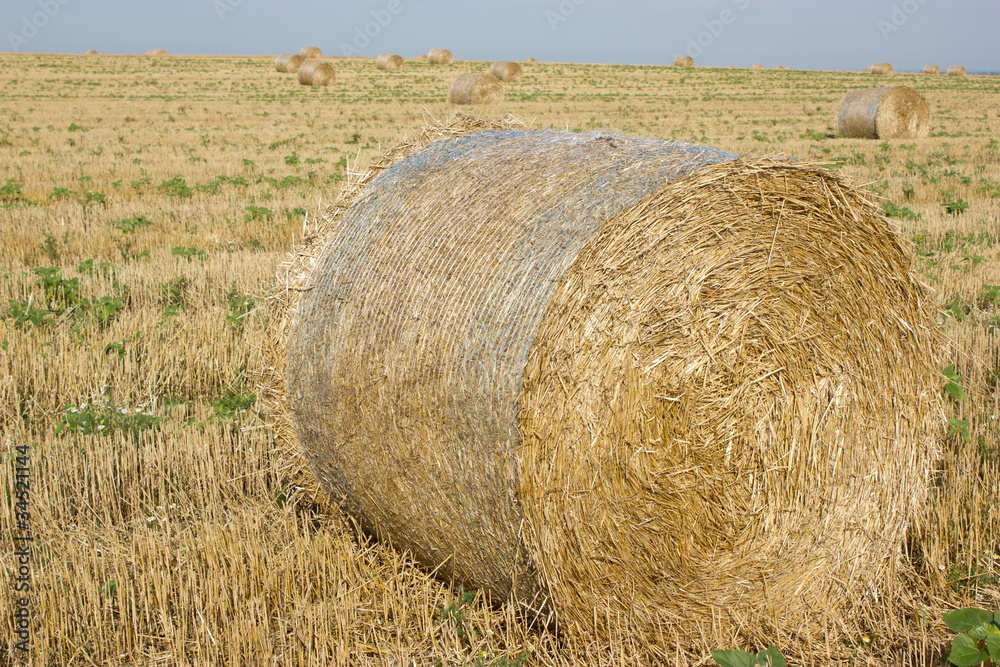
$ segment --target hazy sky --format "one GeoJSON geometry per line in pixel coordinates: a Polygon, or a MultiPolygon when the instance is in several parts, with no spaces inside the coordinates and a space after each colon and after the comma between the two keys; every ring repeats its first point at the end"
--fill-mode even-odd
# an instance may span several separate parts
{"type": "Polygon", "coordinates": [[[925,64],[965,65],[969,71],[1000,71],[1000,0],[518,0],[496,1],[422,0],[25,0],[0,0],[0,51],[81,53],[92,48],[104,53],[141,53],[157,47],[178,54],[275,54],[309,45],[319,46],[325,54],[376,56],[385,50],[410,58],[436,47],[450,49],[458,59],[521,60],[529,56],[548,61],[659,64],[671,63],[675,55],[692,55],[699,66],[783,65],[808,69],[861,69],[875,61],[891,62],[896,70],[920,70],[925,64]]]}

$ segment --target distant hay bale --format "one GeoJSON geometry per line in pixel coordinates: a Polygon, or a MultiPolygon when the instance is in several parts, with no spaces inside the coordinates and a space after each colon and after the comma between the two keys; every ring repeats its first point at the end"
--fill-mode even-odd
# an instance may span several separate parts
{"type": "Polygon", "coordinates": [[[762,64],[756,63],[758,64],[753,64],[751,67],[752,70],[760,70],[764,69],[762,64]]]}
{"type": "Polygon", "coordinates": [[[282,53],[276,59],[275,66],[277,72],[296,74],[305,61],[303,56],[296,54],[282,53]]]}
{"type": "Polygon", "coordinates": [[[313,46],[307,46],[300,49],[299,55],[303,56],[306,60],[314,59],[318,59],[323,57],[321,49],[317,47],[313,46]]]}
{"type": "Polygon", "coordinates": [[[940,74],[940,70],[939,66],[935,65],[928,65],[923,68],[923,74],[931,74],[935,75],[940,74]]]}
{"type": "Polygon", "coordinates": [[[963,66],[953,66],[948,67],[947,74],[950,76],[966,76],[966,68],[963,66]]]}
{"type": "Polygon", "coordinates": [[[776,70],[784,70],[784,67],[780,65],[776,65],[773,69],[776,70]]]}
{"type": "Polygon", "coordinates": [[[694,67],[694,61],[692,57],[688,56],[679,56],[674,58],[673,67],[694,67]]]}
{"type": "Polygon", "coordinates": [[[904,86],[860,89],[848,92],[841,101],[837,116],[838,132],[842,137],[873,139],[881,139],[927,137],[930,126],[930,109],[923,97],[914,89],[904,86]]]}
{"type": "Polygon", "coordinates": [[[449,89],[448,101],[453,104],[468,105],[485,105],[497,103],[503,101],[503,89],[501,81],[490,73],[484,74],[465,74],[456,78],[449,89]]]}
{"type": "Polygon", "coordinates": [[[433,48],[428,54],[428,61],[433,64],[446,65],[450,64],[453,60],[453,56],[450,50],[433,48]]]}
{"type": "Polygon", "coordinates": [[[521,66],[517,62],[507,61],[495,61],[490,68],[490,73],[501,81],[504,82],[512,81],[520,78],[523,73],[521,66]]]}
{"type": "Polygon", "coordinates": [[[384,71],[397,71],[401,70],[404,64],[404,59],[400,56],[387,53],[382,53],[376,60],[376,69],[384,71]]]}
{"type": "Polygon", "coordinates": [[[419,60],[423,60],[425,61],[429,60],[429,58],[428,54],[420,54],[418,58],[419,60]]]}
{"type": "Polygon", "coordinates": [[[146,52],[145,56],[163,56],[168,55],[166,51],[162,49],[153,49],[155,50],[150,50],[146,52]]]}
{"type": "Polygon", "coordinates": [[[527,57],[524,62],[527,63],[535,63],[537,62],[535,58],[531,57],[527,57]]]}
{"type": "Polygon", "coordinates": [[[889,63],[875,63],[871,66],[870,73],[874,75],[889,75],[893,74],[893,66],[889,63]]]}
{"type": "Polygon", "coordinates": [[[98,51],[94,50],[91,49],[91,50],[86,51],[85,55],[99,55],[98,51]]]}
{"type": "Polygon", "coordinates": [[[321,60],[307,60],[302,64],[297,73],[299,83],[303,85],[316,86],[328,86],[335,82],[336,77],[336,73],[332,65],[321,60]]]}
{"type": "Polygon", "coordinates": [[[865,68],[865,73],[870,74],[873,72],[874,65],[870,65],[865,68]]]}
{"type": "Polygon", "coordinates": [[[382,537],[439,575],[503,600],[511,595],[525,610],[552,610],[567,637],[606,640],[614,622],[627,624],[630,642],[668,661],[677,648],[703,653],[706,646],[819,641],[852,631],[890,605],[901,588],[902,551],[909,527],[926,497],[942,415],[932,300],[912,272],[904,241],[869,195],[826,170],[789,161],[743,157],[699,146],[603,133],[448,130],[385,158],[323,216],[308,244],[298,250],[275,293],[273,362],[294,430],[315,478],[366,533],[382,537]]]}

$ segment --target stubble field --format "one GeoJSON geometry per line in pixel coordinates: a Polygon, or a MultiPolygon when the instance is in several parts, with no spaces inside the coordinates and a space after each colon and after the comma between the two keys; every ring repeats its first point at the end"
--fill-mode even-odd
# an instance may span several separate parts
{"type": "MultiPolygon", "coordinates": [[[[526,627],[513,610],[435,579],[392,550],[356,537],[347,521],[305,489],[293,447],[277,438],[255,393],[255,375],[270,364],[261,334],[269,325],[266,301],[280,266],[348,176],[433,118],[445,119],[457,110],[445,102],[449,82],[460,73],[486,70],[490,63],[459,61],[441,67],[410,59],[399,73],[378,72],[372,59],[333,59],[338,81],[328,88],[308,88],[275,71],[271,57],[167,57],[0,55],[0,312],[0,426],[4,438],[0,546],[0,654],[4,661],[37,664],[396,664],[400,665],[633,664],[632,646],[567,646],[556,633],[526,627]],[[32,536],[30,654],[16,651],[17,529],[32,536]],[[30,464],[30,525],[17,525],[15,482],[18,447],[26,447],[30,464]]],[[[918,577],[899,629],[871,627],[853,638],[849,653],[860,663],[883,664],[890,652],[920,663],[948,644],[940,610],[966,605],[997,606],[1000,577],[1000,476],[997,471],[1000,400],[1000,85],[996,77],[718,69],[533,63],[520,81],[505,84],[505,103],[477,112],[500,118],[514,115],[535,129],[610,130],[629,135],[684,140],[750,155],[780,154],[823,164],[879,195],[913,251],[915,273],[932,289],[947,342],[941,384],[952,431],[944,438],[934,506],[909,547],[918,577]],[[931,138],[884,142],[835,138],[837,104],[848,89],[888,84],[913,86],[933,110],[931,138]]],[[[795,650],[804,663],[823,664],[844,645],[795,650]]],[[[711,663],[708,645],[678,657],[711,663]]]]}

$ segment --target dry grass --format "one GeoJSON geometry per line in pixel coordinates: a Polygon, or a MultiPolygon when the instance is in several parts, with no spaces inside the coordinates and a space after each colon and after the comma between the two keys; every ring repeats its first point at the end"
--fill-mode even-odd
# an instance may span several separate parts
{"type": "Polygon", "coordinates": [[[333,84],[336,80],[336,72],[331,64],[320,60],[308,60],[299,67],[297,75],[298,82],[303,85],[314,86],[328,86],[333,84]]]}
{"type": "Polygon", "coordinates": [[[485,74],[469,74],[461,75],[454,80],[449,88],[448,99],[450,103],[460,105],[473,105],[480,106],[497,104],[503,100],[504,93],[501,81],[491,73],[485,74]]]}
{"type": "MultiPolygon", "coordinates": [[[[443,119],[453,110],[441,94],[455,72],[414,61],[404,76],[384,76],[363,59],[338,61],[338,79],[350,85],[297,87],[270,72],[272,58],[0,56],[0,64],[19,75],[6,86],[0,109],[0,224],[4,233],[0,288],[0,418],[7,455],[15,444],[31,445],[34,636],[29,664],[253,664],[462,665],[528,658],[526,665],[649,664],[624,626],[609,640],[582,645],[529,625],[511,605],[490,606],[482,592],[468,598],[384,545],[358,539],[336,508],[312,497],[310,476],[287,433],[272,431],[273,414],[258,401],[245,409],[225,406],[253,391],[247,369],[260,369],[274,324],[261,304],[277,269],[342,189],[372,165],[379,151],[425,123],[424,112],[443,119]],[[9,302],[49,310],[36,268],[56,268],[90,302],[121,295],[123,308],[101,326],[93,306],[46,316],[43,325],[17,324],[9,302]],[[55,427],[92,395],[166,419],[159,427],[118,427],[112,435],[57,432],[55,427]],[[131,231],[122,221],[145,215],[151,224],[131,231]],[[170,282],[185,295],[184,305],[170,305],[170,282]],[[242,318],[234,293],[255,300],[242,318]]],[[[824,637],[803,651],[799,665],[829,665],[846,650],[857,652],[854,664],[935,665],[950,636],[939,616],[948,607],[997,605],[999,524],[994,498],[1000,497],[997,304],[986,286],[1000,285],[999,120],[989,111],[1000,90],[994,76],[936,77],[898,73],[893,78],[918,90],[934,110],[929,137],[888,142],[836,138],[836,113],[843,94],[871,82],[858,72],[769,72],[538,63],[493,111],[576,132],[611,127],[627,135],[693,140],[741,154],[778,153],[825,165],[893,202],[919,278],[929,285],[944,335],[943,364],[953,365],[969,398],[942,402],[951,418],[967,424],[969,441],[954,433],[944,440],[930,506],[905,554],[915,568],[896,604],[898,626],[860,615],[867,632],[846,643],[824,637]]],[[[0,660],[12,661],[12,598],[0,596],[0,660]]],[[[10,531],[0,531],[0,572],[14,568],[10,531]]],[[[664,661],[709,664],[707,638],[695,653],[664,661]]],[[[10,504],[2,503],[0,525],[13,526],[10,504]]],[[[14,480],[7,466],[0,484],[6,497],[14,480]]]]}
{"type": "Polygon", "coordinates": [[[923,97],[914,89],[904,86],[859,89],[848,92],[842,100],[837,114],[838,134],[844,137],[867,139],[904,139],[927,136],[930,130],[930,109],[923,97]]]}

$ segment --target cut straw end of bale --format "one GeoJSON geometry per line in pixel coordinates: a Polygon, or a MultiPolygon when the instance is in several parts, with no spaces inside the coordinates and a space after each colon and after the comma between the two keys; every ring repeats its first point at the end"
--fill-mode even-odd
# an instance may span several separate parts
{"type": "Polygon", "coordinates": [[[490,73],[502,82],[512,81],[520,78],[523,73],[521,66],[517,62],[507,61],[495,61],[490,68],[490,73]]]}
{"type": "Polygon", "coordinates": [[[431,64],[446,65],[450,64],[453,60],[453,53],[446,49],[441,49],[433,48],[428,54],[428,59],[431,64]]]}
{"type": "Polygon", "coordinates": [[[688,56],[676,56],[673,62],[673,67],[694,67],[694,61],[692,57],[688,56]]]}
{"type": "Polygon", "coordinates": [[[704,651],[704,636],[765,644],[774,635],[826,637],[841,619],[867,616],[898,589],[901,554],[910,523],[926,495],[941,416],[932,302],[914,276],[900,235],[864,191],[821,169],[788,161],[746,158],[701,146],[597,133],[478,130],[442,132],[439,140],[384,161],[353,196],[332,206],[302,258],[293,291],[298,306],[276,325],[286,332],[288,398],[297,437],[317,479],[367,533],[379,535],[439,574],[532,609],[547,604],[568,638],[608,641],[609,618],[626,618],[634,645],[671,656],[665,627],[683,651],[704,651]]]}
{"type": "Polygon", "coordinates": [[[852,138],[873,139],[915,138],[928,136],[930,127],[930,108],[922,96],[914,89],[904,86],[860,89],[848,92],[842,100],[837,113],[838,132],[840,136],[852,138]]]}
{"type": "Polygon", "coordinates": [[[947,73],[950,76],[966,76],[966,68],[963,66],[949,66],[947,73]]]}
{"type": "Polygon", "coordinates": [[[297,54],[281,53],[276,59],[275,64],[275,68],[277,72],[296,74],[305,61],[303,56],[297,54]]]}
{"type": "Polygon", "coordinates": [[[935,75],[940,74],[940,70],[939,66],[935,65],[928,65],[923,68],[923,74],[928,74],[935,75]]]}
{"type": "Polygon", "coordinates": [[[307,46],[300,49],[299,55],[303,56],[306,60],[313,59],[318,59],[323,57],[321,49],[317,47],[313,46],[307,46]]]}
{"type": "Polygon", "coordinates": [[[874,63],[867,71],[874,75],[889,75],[893,74],[893,66],[889,63],[874,63]]]}
{"type": "Polygon", "coordinates": [[[376,69],[383,71],[400,71],[404,64],[404,60],[401,56],[388,53],[382,53],[376,60],[376,69]]]}
{"type": "Polygon", "coordinates": [[[467,74],[457,77],[449,88],[448,101],[453,104],[464,105],[488,105],[498,103],[503,100],[503,87],[501,81],[491,74],[467,74]]]}
{"type": "Polygon", "coordinates": [[[297,73],[298,81],[301,85],[318,86],[327,86],[333,84],[336,79],[336,73],[331,64],[320,60],[308,60],[302,64],[297,73]]]}

